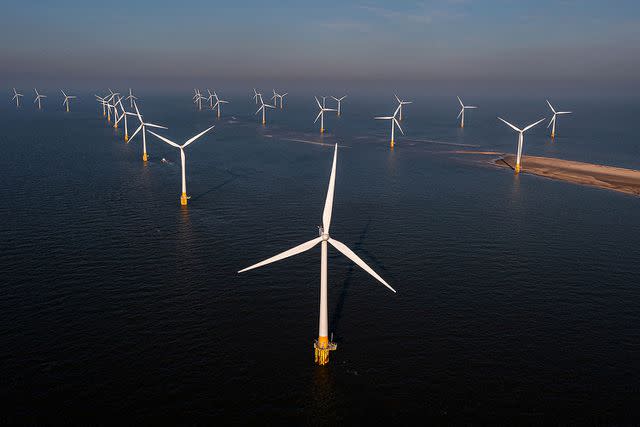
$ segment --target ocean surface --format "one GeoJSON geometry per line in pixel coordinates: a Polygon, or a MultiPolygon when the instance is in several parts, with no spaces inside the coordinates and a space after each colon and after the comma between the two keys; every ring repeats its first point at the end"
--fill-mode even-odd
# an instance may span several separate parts
{"type": "MultiPolygon", "coordinates": [[[[640,198],[513,172],[490,164],[494,156],[462,155],[459,151],[514,152],[518,134],[497,120],[498,115],[520,127],[550,115],[544,97],[462,97],[480,109],[466,112],[466,128],[457,128],[458,103],[455,97],[416,96],[404,111],[403,134],[396,132],[396,149],[389,150],[389,122],[373,121],[373,116],[391,114],[396,107],[392,92],[384,97],[353,95],[344,100],[340,119],[327,112],[324,136],[313,122],[317,111],[312,93],[292,93],[285,98],[285,110],[268,110],[267,125],[261,126],[249,91],[221,94],[230,100],[220,120],[210,111],[194,109],[190,94],[165,96],[141,92],[139,105],[146,120],[169,127],[160,133],[180,143],[214,123],[215,129],[186,148],[189,206],[180,207],[180,152],[148,135],[149,163],[143,164],[140,138],[124,144],[122,129],[109,128],[91,94],[85,92],[66,114],[51,89],[43,111],[34,110],[30,97],[19,111],[8,102],[0,107],[0,375],[1,423],[146,423],[215,424],[219,422],[309,424],[432,422],[494,424],[532,423],[637,424],[640,420],[640,198]],[[339,146],[331,236],[347,244],[398,291],[395,295],[330,247],[329,252],[329,327],[338,346],[326,367],[313,365],[313,344],[318,328],[320,248],[239,276],[236,271],[317,236],[336,142],[339,146]]],[[[625,99],[569,97],[550,100],[574,115],[559,117],[556,141],[551,142],[545,123],[525,133],[525,153],[640,169],[640,149],[635,130],[640,104],[625,99]]]]}

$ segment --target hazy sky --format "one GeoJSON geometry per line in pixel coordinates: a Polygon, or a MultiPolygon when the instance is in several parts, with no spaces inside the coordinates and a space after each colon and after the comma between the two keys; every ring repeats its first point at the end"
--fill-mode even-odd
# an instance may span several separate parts
{"type": "Polygon", "coordinates": [[[8,87],[19,83],[150,84],[187,85],[216,81],[244,83],[280,81],[326,83],[361,83],[394,81],[448,84],[521,85],[597,86],[637,90],[640,79],[640,0],[545,0],[339,1],[212,1],[154,1],[4,0],[0,6],[0,77],[8,87]]]}

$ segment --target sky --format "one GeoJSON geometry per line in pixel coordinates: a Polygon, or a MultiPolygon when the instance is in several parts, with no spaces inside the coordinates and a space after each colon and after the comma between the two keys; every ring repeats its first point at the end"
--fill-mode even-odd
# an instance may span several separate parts
{"type": "Polygon", "coordinates": [[[4,0],[0,5],[0,78],[7,87],[22,84],[59,84],[83,86],[114,84],[177,87],[207,84],[211,81],[242,85],[277,82],[324,85],[424,84],[438,87],[467,86],[534,90],[539,87],[635,91],[640,87],[640,0],[530,0],[320,1],[215,1],[115,0],[96,2],[73,0],[4,0]]]}

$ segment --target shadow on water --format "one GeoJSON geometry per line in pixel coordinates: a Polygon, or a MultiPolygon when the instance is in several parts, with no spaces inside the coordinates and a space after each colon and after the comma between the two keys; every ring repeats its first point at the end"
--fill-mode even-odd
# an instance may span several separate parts
{"type": "Polygon", "coordinates": [[[235,174],[228,170],[226,171],[230,176],[231,174],[231,177],[219,184],[200,194],[192,197],[192,201],[196,201],[217,190],[229,184],[234,181],[243,176],[244,175],[235,174]]]}
{"type": "MultiPolygon", "coordinates": [[[[332,332],[338,335],[339,331],[339,322],[343,313],[344,305],[351,282],[353,277],[353,273],[356,266],[351,261],[339,296],[337,302],[331,321],[330,325],[332,325],[332,332]]],[[[354,252],[359,253],[366,253],[360,247],[368,233],[371,221],[371,219],[369,219],[366,224],[353,248],[354,252]]],[[[366,254],[371,258],[368,253],[366,254]]],[[[376,261],[375,263],[379,265],[376,261]]]]}

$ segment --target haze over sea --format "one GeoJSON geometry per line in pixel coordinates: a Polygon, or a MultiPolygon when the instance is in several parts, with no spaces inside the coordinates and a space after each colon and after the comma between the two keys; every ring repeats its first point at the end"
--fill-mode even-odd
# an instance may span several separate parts
{"type": "MultiPolygon", "coordinates": [[[[491,165],[489,157],[455,154],[459,150],[514,152],[518,134],[496,120],[497,114],[522,126],[549,115],[543,95],[462,98],[480,109],[467,113],[465,130],[457,129],[455,96],[429,96],[422,88],[400,95],[410,99],[395,150],[388,149],[389,124],[371,119],[394,111],[392,91],[381,97],[356,92],[344,101],[342,118],[327,115],[327,134],[319,136],[312,92],[292,92],[285,100],[285,110],[269,111],[267,127],[259,126],[250,90],[220,94],[231,101],[218,121],[210,111],[195,111],[187,91],[182,96],[140,91],[140,105],[146,119],[170,127],[161,133],[179,142],[216,123],[214,131],[186,148],[189,206],[181,209],[179,151],[148,137],[149,163],[144,165],[139,138],[125,145],[121,132],[108,127],[90,93],[81,93],[70,114],[62,112],[52,87],[43,111],[36,111],[28,98],[21,109],[0,105],[0,171],[0,248],[0,337],[0,398],[5,404],[0,419],[3,423],[96,422],[117,418],[134,422],[261,422],[272,419],[299,424],[381,421],[518,422],[624,423],[639,419],[640,356],[640,222],[638,197],[511,172],[491,165]],[[331,248],[329,252],[329,327],[338,345],[327,367],[314,366],[312,343],[317,334],[320,249],[239,276],[235,271],[317,236],[331,167],[332,145],[339,143],[332,235],[355,250],[399,292],[394,295],[331,248]]],[[[640,152],[633,129],[640,105],[631,98],[563,97],[550,100],[574,115],[560,118],[555,143],[542,125],[525,134],[525,153],[640,169],[640,152]]]]}

